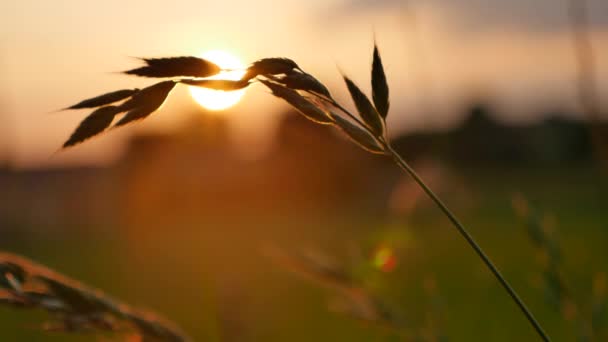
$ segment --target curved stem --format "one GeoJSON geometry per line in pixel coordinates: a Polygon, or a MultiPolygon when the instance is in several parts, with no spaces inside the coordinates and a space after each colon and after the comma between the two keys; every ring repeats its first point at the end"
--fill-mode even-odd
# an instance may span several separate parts
{"type": "Polygon", "coordinates": [[[534,316],[523,301],[494,264],[477,243],[466,229],[448,208],[439,198],[426,184],[422,179],[391,146],[386,135],[379,136],[373,133],[368,125],[365,124],[334,100],[326,98],[312,92],[311,95],[315,96],[339,109],[356,122],[371,135],[375,137],[379,143],[383,146],[387,155],[391,156],[395,163],[413,178],[414,180],[448,218],[461,235],[482,260],[495,277],[507,292],[511,298],[520,309],[530,323],[543,341],[550,342],[550,339],[534,316]]]}
{"type": "Polygon", "coordinates": [[[455,227],[486,265],[521,310],[543,341],[550,341],[550,339],[541,326],[516,292],[481,248],[466,229],[455,216],[430,188],[424,182],[420,177],[402,158],[388,143],[385,146],[390,155],[398,166],[408,173],[448,218],[455,227]]]}

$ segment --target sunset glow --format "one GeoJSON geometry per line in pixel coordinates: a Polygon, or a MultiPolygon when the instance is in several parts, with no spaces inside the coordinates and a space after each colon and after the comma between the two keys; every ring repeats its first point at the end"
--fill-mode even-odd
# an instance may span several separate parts
{"type": "MultiPolygon", "coordinates": [[[[215,90],[199,87],[192,86],[188,88],[195,101],[205,108],[211,110],[218,111],[226,109],[236,104],[240,100],[246,90],[244,89],[233,91],[225,91],[215,90]]],[[[244,64],[235,56],[225,51],[219,50],[211,50],[200,55],[200,57],[213,62],[218,65],[223,69],[233,69],[230,71],[222,72],[215,76],[209,78],[216,79],[239,80],[244,74],[244,64]]]]}

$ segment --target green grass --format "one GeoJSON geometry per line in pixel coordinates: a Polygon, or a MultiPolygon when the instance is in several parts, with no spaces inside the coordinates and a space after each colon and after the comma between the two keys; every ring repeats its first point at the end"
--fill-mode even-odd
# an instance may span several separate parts
{"type": "MultiPolygon", "coordinates": [[[[134,305],[150,308],[172,319],[197,340],[289,341],[334,340],[363,341],[390,341],[396,339],[382,330],[327,311],[327,300],[332,294],[313,283],[283,270],[260,253],[260,246],[269,240],[285,246],[318,247],[345,260],[349,244],[372,246],[402,225],[410,238],[394,273],[384,274],[365,267],[361,272],[385,300],[401,310],[410,325],[417,329],[422,323],[430,302],[423,289],[424,278],[436,277],[441,307],[445,320],[444,333],[453,341],[485,340],[490,341],[537,340],[533,330],[493,277],[435,207],[427,205],[403,220],[362,217],[354,213],[341,213],[330,217],[314,218],[313,212],[303,212],[300,217],[279,217],[274,219],[269,215],[228,223],[220,219],[204,218],[172,227],[105,227],[97,233],[77,233],[78,227],[65,234],[24,234],[19,240],[3,241],[0,247],[24,255],[99,288],[134,305]],[[126,233],[135,229],[142,232],[140,236],[126,233]]],[[[461,191],[441,193],[446,202],[467,226],[530,307],[555,342],[575,340],[575,330],[545,304],[542,292],[532,281],[540,266],[523,228],[510,207],[510,196],[515,191],[521,191],[544,210],[555,215],[564,254],[568,279],[581,299],[590,295],[590,277],[597,271],[608,272],[608,250],[604,247],[608,237],[607,202],[599,200],[605,196],[604,188],[598,185],[598,172],[587,168],[568,169],[460,170],[461,185],[473,199],[463,202],[461,191]]],[[[85,341],[87,336],[43,333],[32,328],[44,318],[44,314],[0,308],[0,324],[3,340],[28,341],[85,341]]]]}

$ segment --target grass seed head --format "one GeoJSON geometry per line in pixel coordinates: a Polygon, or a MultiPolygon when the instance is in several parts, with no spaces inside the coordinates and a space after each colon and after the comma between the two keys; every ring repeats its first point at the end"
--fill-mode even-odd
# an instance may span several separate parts
{"type": "Polygon", "coordinates": [[[212,62],[201,58],[188,56],[186,57],[152,58],[145,58],[141,59],[148,65],[142,67],[126,71],[124,73],[137,76],[162,78],[173,77],[201,77],[199,78],[209,77],[217,74],[222,70],[219,66],[212,62]]]}
{"type": "Polygon", "coordinates": [[[316,123],[323,124],[332,124],[333,120],[325,111],[318,106],[301,95],[296,91],[270,81],[259,80],[271,90],[274,95],[286,101],[296,109],[304,116],[308,119],[316,123]]]}
{"type": "Polygon", "coordinates": [[[287,58],[279,57],[274,57],[272,58],[266,58],[255,61],[248,69],[243,79],[248,80],[260,75],[273,75],[286,74],[294,70],[299,70],[299,66],[292,60],[287,58]]]}
{"type": "Polygon", "coordinates": [[[105,106],[107,107],[102,107],[96,110],[83,120],[72,134],[68,140],[63,144],[63,148],[65,148],[78,144],[102,132],[110,126],[116,114],[120,113],[120,108],[116,106],[105,106]]]}
{"type": "Polygon", "coordinates": [[[377,137],[381,137],[384,133],[384,125],[381,116],[372,104],[369,99],[351,79],[343,75],[344,80],[355,105],[360,116],[363,120],[377,137]]]}
{"type": "Polygon", "coordinates": [[[333,118],[336,124],[351,140],[364,149],[370,152],[378,154],[386,154],[384,147],[366,130],[344,118],[343,117],[332,112],[330,112],[331,117],[333,118]]]}
{"type": "Polygon", "coordinates": [[[389,89],[384,69],[377,45],[374,44],[373,60],[372,65],[372,72],[371,76],[372,80],[372,96],[375,107],[384,120],[387,117],[390,105],[389,100],[389,89]]]}
{"type": "Polygon", "coordinates": [[[173,88],[175,87],[176,83],[175,81],[164,81],[143,89],[134,95],[133,95],[131,99],[120,106],[121,111],[128,110],[127,114],[119,121],[115,125],[115,127],[121,126],[134,121],[143,119],[159,108],[164,102],[173,88]]]}
{"type": "Polygon", "coordinates": [[[311,75],[307,73],[295,72],[288,72],[285,76],[274,78],[279,82],[289,88],[297,90],[301,90],[318,94],[325,96],[327,99],[331,99],[332,97],[327,87],[311,75]]]}
{"type": "Polygon", "coordinates": [[[88,99],[82,101],[72,106],[65,108],[67,109],[71,109],[94,108],[99,107],[117,102],[125,99],[131,96],[139,91],[139,89],[125,89],[111,92],[98,96],[88,99]]]}

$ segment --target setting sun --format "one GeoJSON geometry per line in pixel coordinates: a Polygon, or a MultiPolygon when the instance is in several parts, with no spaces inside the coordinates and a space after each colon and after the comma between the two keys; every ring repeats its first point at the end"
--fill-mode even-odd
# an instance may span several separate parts
{"type": "MultiPolygon", "coordinates": [[[[226,109],[236,104],[241,98],[245,91],[244,89],[232,91],[228,91],[214,90],[201,87],[191,86],[189,88],[191,94],[195,101],[205,108],[211,110],[221,110],[226,109]]],[[[219,50],[211,50],[200,55],[200,57],[208,60],[218,65],[223,69],[231,69],[208,79],[217,79],[238,80],[243,76],[245,72],[243,63],[237,57],[227,52],[219,50]]]]}

